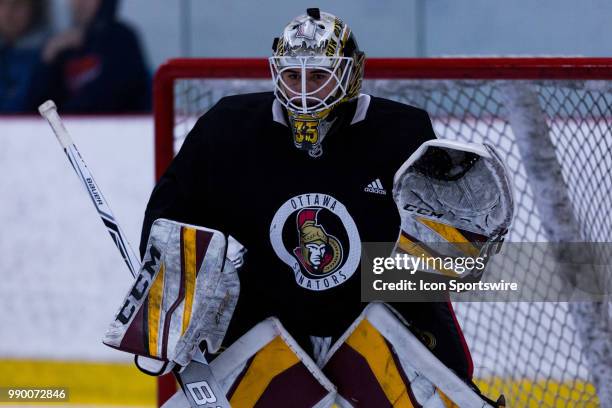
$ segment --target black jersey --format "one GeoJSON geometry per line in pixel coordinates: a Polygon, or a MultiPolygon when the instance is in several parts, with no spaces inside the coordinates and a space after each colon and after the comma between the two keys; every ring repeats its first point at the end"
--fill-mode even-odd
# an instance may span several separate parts
{"type": "MultiPolygon", "coordinates": [[[[225,97],[200,118],[186,139],[179,153],[155,188],[146,211],[141,246],[142,253],[152,222],[158,218],[166,218],[216,229],[234,237],[248,249],[245,265],[240,271],[241,294],[227,337],[226,345],[268,316],[276,316],[298,341],[310,335],[339,337],[366,306],[360,302],[360,265],[361,242],[395,242],[398,236],[400,219],[391,191],[395,170],[425,141],[435,137],[429,117],[424,110],[384,99],[362,95],[351,106],[351,122],[324,140],[322,156],[314,158],[296,148],[282,108],[271,92],[225,97]]],[[[446,362],[462,376],[469,377],[471,369],[463,340],[447,304],[442,312],[428,305],[396,304],[395,308],[411,322],[420,322],[430,330],[446,337],[451,330],[456,338],[446,362]],[[434,330],[427,326],[432,319],[436,321],[434,330]]]]}

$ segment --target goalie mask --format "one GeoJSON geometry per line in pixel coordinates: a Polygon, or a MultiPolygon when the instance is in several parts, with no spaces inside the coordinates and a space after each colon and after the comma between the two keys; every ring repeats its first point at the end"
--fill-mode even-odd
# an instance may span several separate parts
{"type": "Polygon", "coordinates": [[[432,140],[424,143],[397,171],[394,178],[393,196],[401,216],[401,231],[394,251],[418,258],[423,261],[421,270],[453,277],[464,277],[468,275],[480,279],[490,256],[499,251],[512,220],[514,211],[512,189],[504,164],[491,145],[468,144],[441,140],[432,140]]]}
{"type": "Polygon", "coordinates": [[[355,98],[360,91],[363,74],[364,53],[359,50],[355,39],[349,27],[338,17],[315,8],[307,10],[307,14],[296,17],[285,28],[280,38],[276,38],[273,45],[274,55],[269,58],[276,99],[286,108],[295,146],[299,149],[308,151],[310,157],[319,157],[322,153],[321,144],[324,138],[340,124],[341,109],[337,108],[342,104],[355,98]]]}

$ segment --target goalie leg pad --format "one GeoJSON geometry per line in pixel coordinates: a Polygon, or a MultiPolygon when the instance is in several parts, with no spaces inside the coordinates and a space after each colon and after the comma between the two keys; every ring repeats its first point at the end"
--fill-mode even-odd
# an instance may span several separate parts
{"type": "Polygon", "coordinates": [[[454,403],[462,407],[485,407],[489,406],[465,383],[435,357],[406,327],[385,305],[374,303],[367,306],[361,315],[331,349],[322,372],[338,387],[338,403],[343,407],[436,407],[441,408],[450,407],[454,403]]]}
{"type": "Polygon", "coordinates": [[[318,408],[331,407],[335,399],[335,387],[323,374],[319,368],[275,318],[269,318],[254,327],[211,362],[211,368],[225,390],[232,407],[273,407],[284,406],[309,408],[314,407],[318,408]]]}
{"type": "Polygon", "coordinates": [[[218,350],[225,334],[238,298],[239,284],[237,273],[232,263],[226,258],[227,241],[222,233],[210,229],[188,225],[159,218],[152,227],[143,264],[135,281],[106,333],[103,342],[112,347],[138,355],[162,361],[173,361],[183,366],[187,366],[201,341],[207,341],[208,350],[214,352],[218,350]]]}

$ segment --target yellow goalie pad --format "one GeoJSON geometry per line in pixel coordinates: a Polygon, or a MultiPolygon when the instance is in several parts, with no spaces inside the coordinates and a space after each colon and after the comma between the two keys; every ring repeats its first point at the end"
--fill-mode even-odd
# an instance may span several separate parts
{"type": "Polygon", "coordinates": [[[323,372],[338,389],[338,405],[342,407],[366,407],[447,408],[456,406],[478,408],[491,406],[432,354],[387,307],[379,303],[374,303],[367,306],[361,315],[331,349],[324,363],[323,372]]]}
{"type": "MultiPolygon", "coordinates": [[[[323,374],[319,368],[285,330],[277,319],[269,318],[257,325],[239,339],[209,364],[233,408],[272,408],[281,407],[304,408],[328,408],[333,406],[336,396],[335,387],[323,374]]],[[[178,392],[162,407],[167,408],[187,408],[187,402],[183,394],[178,392]]]]}

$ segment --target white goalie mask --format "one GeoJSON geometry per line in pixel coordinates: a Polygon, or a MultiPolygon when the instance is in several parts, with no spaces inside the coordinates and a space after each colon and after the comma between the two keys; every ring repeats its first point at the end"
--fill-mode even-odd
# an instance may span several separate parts
{"type": "Polygon", "coordinates": [[[337,106],[354,98],[358,95],[362,83],[364,54],[360,51],[349,27],[341,20],[332,14],[321,12],[317,9],[308,9],[306,14],[297,17],[286,26],[281,36],[275,39],[273,46],[274,54],[269,60],[275,88],[275,97],[286,109],[297,149],[307,150],[311,156],[316,157],[322,153],[321,143],[334,123],[335,117],[331,114],[337,106]]]}

